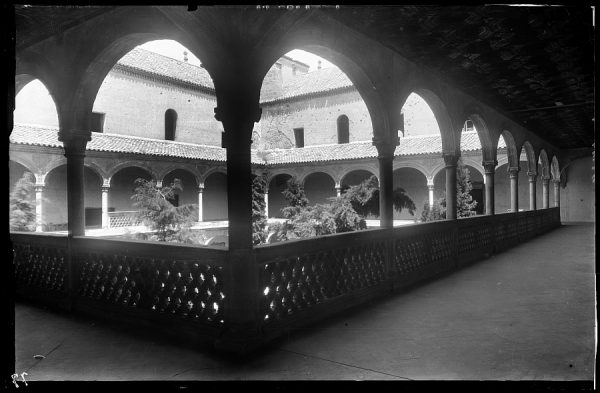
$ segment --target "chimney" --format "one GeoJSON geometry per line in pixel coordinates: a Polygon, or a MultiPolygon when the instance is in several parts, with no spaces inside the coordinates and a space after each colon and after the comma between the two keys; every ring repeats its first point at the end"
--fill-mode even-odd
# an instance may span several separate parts
{"type": "Polygon", "coordinates": [[[188,56],[187,58],[188,53],[187,51],[183,51],[183,61],[187,63],[188,61],[188,56]]]}
{"type": "Polygon", "coordinates": [[[318,60],[317,67],[318,70],[322,69],[321,68],[321,60],[318,60]]]}

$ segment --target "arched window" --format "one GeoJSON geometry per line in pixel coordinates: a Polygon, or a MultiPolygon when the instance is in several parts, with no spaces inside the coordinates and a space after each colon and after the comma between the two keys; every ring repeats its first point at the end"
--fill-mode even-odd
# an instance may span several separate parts
{"type": "Polygon", "coordinates": [[[177,118],[177,112],[172,109],[168,109],[165,113],[165,140],[169,140],[174,141],[175,139],[176,128],[177,118]]]}
{"type": "Polygon", "coordinates": [[[340,144],[345,143],[349,143],[349,120],[347,116],[346,115],[342,115],[338,117],[337,122],[337,129],[338,143],[340,144]]]}

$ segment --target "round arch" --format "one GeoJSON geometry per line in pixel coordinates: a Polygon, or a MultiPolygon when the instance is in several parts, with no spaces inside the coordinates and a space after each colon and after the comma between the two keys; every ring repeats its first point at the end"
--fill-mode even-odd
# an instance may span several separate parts
{"type": "Polygon", "coordinates": [[[200,184],[202,179],[201,175],[195,170],[195,167],[177,163],[169,166],[157,172],[157,179],[164,180],[167,175],[174,171],[179,170],[185,171],[190,173],[194,178],[196,184],[200,184]]]}
{"type": "Polygon", "coordinates": [[[15,85],[20,84],[18,91],[15,95],[15,105],[13,114],[14,118],[14,123],[33,124],[41,125],[49,127],[59,127],[59,116],[57,103],[55,98],[46,85],[42,80],[31,75],[19,75],[15,77],[15,85]]]}
{"type": "Polygon", "coordinates": [[[551,163],[551,175],[553,180],[560,180],[560,174],[561,172],[558,159],[556,155],[555,154],[552,158],[551,163]]]}
{"type": "MultiPolygon", "coordinates": [[[[494,139],[489,129],[488,124],[481,113],[484,111],[476,107],[473,109],[466,110],[463,116],[466,121],[470,119],[473,123],[478,136],[481,148],[483,161],[492,161],[496,160],[497,152],[497,143],[494,143],[494,139]]],[[[461,139],[462,137],[462,131],[461,133],[461,139]]]]}
{"type": "MultiPolygon", "coordinates": [[[[340,176],[340,185],[344,186],[344,183],[350,180],[349,177],[354,174],[354,175],[359,176],[351,180],[357,180],[361,177],[367,178],[372,175],[378,178],[378,175],[371,168],[361,167],[349,169],[343,172],[340,176]],[[366,176],[360,176],[364,174],[366,176]]],[[[346,184],[349,185],[356,185],[354,184],[346,184]]]]}
{"type": "Polygon", "coordinates": [[[393,166],[393,171],[396,171],[397,169],[406,168],[411,168],[417,170],[422,173],[425,178],[432,177],[432,171],[424,166],[416,162],[406,161],[397,161],[399,162],[394,161],[393,166]]]}
{"type": "Polygon", "coordinates": [[[219,174],[227,175],[227,171],[225,167],[219,166],[215,167],[210,168],[200,176],[201,183],[205,183],[208,178],[212,175],[216,173],[221,173],[219,174]]]}
{"type": "Polygon", "coordinates": [[[122,170],[131,167],[135,167],[140,169],[146,172],[150,175],[150,178],[155,180],[159,178],[158,177],[155,172],[150,166],[145,163],[140,162],[136,161],[124,161],[126,162],[121,162],[108,170],[106,176],[110,183],[115,175],[122,170]]]}
{"type": "Polygon", "coordinates": [[[518,152],[514,137],[510,131],[504,130],[498,135],[498,139],[496,143],[496,150],[500,144],[500,138],[503,139],[506,146],[507,156],[507,160],[510,167],[519,167],[519,158],[520,154],[518,152]]]}
{"type": "Polygon", "coordinates": [[[541,175],[543,177],[549,178],[550,176],[550,165],[547,153],[544,149],[541,149],[538,160],[541,164],[541,173],[537,175],[541,175]]]}
{"type": "Polygon", "coordinates": [[[265,52],[261,57],[261,75],[263,80],[271,66],[281,57],[292,50],[299,49],[312,53],[325,59],[335,65],[344,72],[354,85],[366,106],[372,123],[373,137],[386,141],[393,140],[394,135],[389,134],[390,130],[394,128],[386,110],[386,101],[377,90],[374,76],[370,73],[371,69],[366,61],[369,56],[365,56],[364,48],[369,46],[360,47],[356,42],[345,37],[340,38],[339,32],[335,32],[330,24],[314,23],[306,19],[303,23],[298,23],[281,35],[268,38],[264,46],[265,52]]]}
{"type": "Polygon", "coordinates": [[[394,220],[413,220],[420,217],[425,203],[429,201],[429,192],[427,175],[421,170],[412,166],[407,165],[395,168],[394,167],[393,176],[393,189],[400,188],[404,189],[406,193],[412,200],[416,206],[416,210],[414,216],[409,214],[407,210],[403,210],[399,213],[394,208],[394,220]]]}
{"type": "Polygon", "coordinates": [[[309,174],[303,178],[302,182],[305,192],[310,204],[312,205],[320,203],[327,203],[329,198],[336,196],[335,181],[331,175],[323,171],[316,171],[309,174]]]}
{"type": "MultiPolygon", "coordinates": [[[[527,169],[531,172],[532,170],[537,171],[537,162],[534,148],[533,147],[529,141],[525,141],[522,146],[520,152],[525,152],[527,160],[528,167],[527,169]]],[[[521,154],[522,153],[519,153],[519,158],[521,154]]],[[[522,167],[521,170],[523,169],[522,167]]]]}

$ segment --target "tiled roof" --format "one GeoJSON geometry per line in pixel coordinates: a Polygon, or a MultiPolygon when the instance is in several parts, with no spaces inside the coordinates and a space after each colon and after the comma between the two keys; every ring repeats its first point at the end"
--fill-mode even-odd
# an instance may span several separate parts
{"type": "Polygon", "coordinates": [[[212,79],[207,71],[203,68],[149,51],[137,47],[130,51],[117,62],[119,65],[147,72],[155,75],[164,76],[184,82],[209,88],[214,90],[214,85],[212,79]]]}
{"type": "MultiPolygon", "coordinates": [[[[214,90],[214,84],[208,72],[203,68],[165,56],[137,47],[118,60],[118,64],[127,68],[139,70],[155,75],[169,78],[214,90]]],[[[281,95],[270,97],[264,102],[270,102],[322,92],[330,91],[344,87],[352,87],[352,83],[342,71],[336,68],[326,68],[304,74],[299,74],[293,79],[284,85],[281,95]]]]}
{"type": "MultiPolygon", "coordinates": [[[[222,162],[226,162],[226,149],[214,146],[161,140],[114,134],[92,133],[92,139],[87,145],[87,149],[91,151],[100,151],[183,158],[222,162]]],[[[268,164],[283,164],[334,161],[377,157],[377,151],[370,141],[362,141],[342,144],[319,145],[288,149],[271,149],[262,153],[252,150],[251,159],[253,164],[264,164],[261,154],[265,156],[268,164]]],[[[63,143],[58,140],[58,128],[19,124],[15,124],[9,139],[11,143],[29,145],[53,147],[62,147],[63,143]]],[[[395,151],[395,156],[404,156],[426,154],[438,154],[442,152],[440,135],[425,135],[401,138],[400,144],[395,151]]],[[[463,132],[461,139],[461,151],[474,151],[480,148],[479,139],[476,132],[463,132]]],[[[505,148],[504,142],[501,138],[498,148],[505,148]]]]}
{"type": "MultiPolygon", "coordinates": [[[[268,151],[267,156],[267,160],[269,164],[282,164],[316,162],[334,161],[377,157],[377,151],[370,141],[361,141],[344,144],[314,145],[301,148],[285,149],[273,149],[268,151]]],[[[428,154],[442,154],[442,148],[441,139],[440,135],[425,135],[421,136],[412,136],[401,138],[400,145],[396,147],[395,156],[404,156],[428,154]]],[[[474,151],[481,148],[478,136],[476,132],[463,132],[461,138],[461,151],[474,151]]],[[[501,138],[498,148],[503,148],[506,146],[501,138]]]]}
{"type": "Polygon", "coordinates": [[[342,71],[337,68],[326,68],[320,70],[314,71],[304,74],[298,74],[286,84],[283,85],[283,91],[281,96],[268,99],[266,102],[276,101],[295,97],[299,97],[321,92],[326,92],[345,87],[352,87],[353,85],[349,78],[342,71]]]}

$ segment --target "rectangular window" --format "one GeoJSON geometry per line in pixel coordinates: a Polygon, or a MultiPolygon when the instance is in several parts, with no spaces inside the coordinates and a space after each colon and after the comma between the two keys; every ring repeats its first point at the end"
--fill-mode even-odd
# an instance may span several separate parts
{"type": "Polygon", "coordinates": [[[294,132],[295,140],[296,147],[304,147],[304,128],[294,128],[294,132]]]}
{"type": "Polygon", "coordinates": [[[91,121],[91,131],[94,132],[102,133],[104,124],[105,115],[104,113],[92,112],[91,121]]]}

